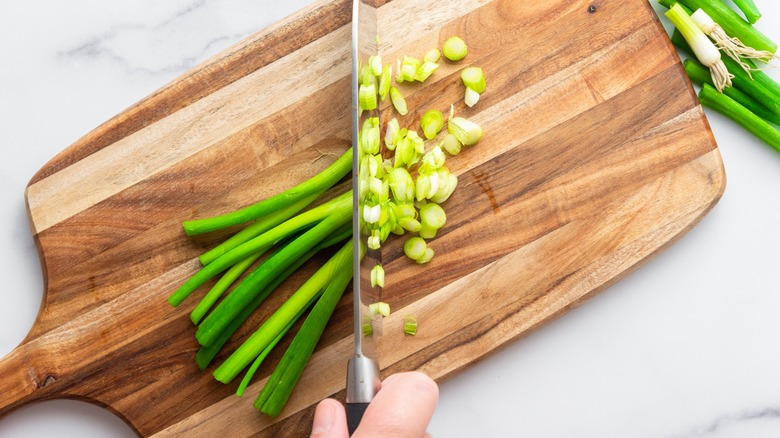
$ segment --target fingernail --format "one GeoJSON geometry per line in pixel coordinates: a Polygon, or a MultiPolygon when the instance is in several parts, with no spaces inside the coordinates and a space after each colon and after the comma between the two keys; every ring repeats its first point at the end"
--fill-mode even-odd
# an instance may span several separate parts
{"type": "Polygon", "coordinates": [[[333,405],[327,401],[323,401],[319,405],[316,410],[313,422],[311,435],[314,436],[325,434],[331,430],[333,426],[335,417],[335,409],[333,405]]]}

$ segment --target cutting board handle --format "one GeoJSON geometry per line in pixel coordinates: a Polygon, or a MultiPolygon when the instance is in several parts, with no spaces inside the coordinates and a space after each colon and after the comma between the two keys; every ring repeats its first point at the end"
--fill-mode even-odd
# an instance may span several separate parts
{"type": "Polygon", "coordinates": [[[52,389],[50,385],[56,381],[55,377],[33,367],[34,360],[27,345],[22,343],[0,361],[0,417],[24,405],[47,396],[51,397],[52,389]]]}

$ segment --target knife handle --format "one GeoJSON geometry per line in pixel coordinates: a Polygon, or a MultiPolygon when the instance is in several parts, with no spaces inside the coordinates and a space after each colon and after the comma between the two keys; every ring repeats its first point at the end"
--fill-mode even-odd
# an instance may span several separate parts
{"type": "Polygon", "coordinates": [[[347,422],[349,434],[351,437],[359,425],[367,408],[370,403],[346,403],[345,407],[346,411],[347,422]]]}

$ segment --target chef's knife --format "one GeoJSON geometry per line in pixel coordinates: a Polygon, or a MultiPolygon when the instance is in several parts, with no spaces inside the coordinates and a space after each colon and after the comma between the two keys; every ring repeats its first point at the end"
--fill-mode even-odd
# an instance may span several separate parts
{"type": "Polygon", "coordinates": [[[378,254],[367,250],[366,239],[362,232],[362,218],[360,194],[365,192],[361,190],[361,181],[359,177],[361,150],[359,142],[359,133],[363,118],[370,114],[360,111],[359,99],[360,65],[367,65],[369,56],[377,54],[376,7],[367,3],[371,0],[353,0],[352,43],[352,91],[353,183],[353,225],[354,259],[353,268],[354,355],[348,362],[346,393],[346,409],[349,433],[353,433],[359,424],[368,405],[378,391],[380,385],[379,370],[373,338],[381,332],[381,319],[372,319],[368,309],[370,304],[378,301],[377,288],[371,288],[370,275],[371,269],[378,261],[378,254]]]}

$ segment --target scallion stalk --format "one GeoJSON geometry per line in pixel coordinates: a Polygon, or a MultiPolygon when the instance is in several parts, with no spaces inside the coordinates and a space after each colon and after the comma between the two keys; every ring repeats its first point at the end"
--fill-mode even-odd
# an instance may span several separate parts
{"type": "Polygon", "coordinates": [[[201,345],[209,345],[219,334],[241,311],[257,294],[261,290],[277,276],[283,269],[350,221],[352,213],[352,196],[349,190],[349,197],[338,205],[329,216],[294,240],[281,250],[270,257],[254,271],[235,289],[203,320],[196,333],[196,338],[201,345]]]}
{"type": "Polygon", "coordinates": [[[321,193],[318,193],[302,198],[298,201],[271,214],[262,217],[212,249],[202,254],[199,258],[202,265],[207,265],[229,251],[279,225],[299,212],[314,201],[321,193]]]}
{"type": "MultiPolygon", "coordinates": [[[[735,86],[725,88],[724,94],[733,99],[760,117],[776,125],[780,125],[780,115],[776,114],[768,109],[761,103],[735,86]]],[[[693,59],[685,59],[683,63],[684,68],[690,79],[695,83],[701,86],[706,83],[712,86],[711,77],[708,69],[693,59]]]]}
{"type": "MultiPolygon", "coordinates": [[[[213,374],[219,382],[228,383],[254,360],[301,309],[308,302],[317,295],[330,283],[343,274],[344,266],[351,266],[352,258],[352,241],[350,240],[314,274],[235,351],[213,374]]],[[[347,209],[345,219],[351,219],[351,209],[347,209]]],[[[229,320],[232,316],[228,315],[225,319],[229,320]]],[[[288,248],[296,243],[292,242],[288,248]]]]}
{"type": "Polygon", "coordinates": [[[211,308],[224,293],[235,281],[243,273],[258,259],[262,256],[262,253],[256,253],[237,263],[229,269],[225,273],[209,291],[193,310],[190,315],[191,321],[197,325],[211,308]]]}
{"type": "Polygon", "coordinates": [[[284,281],[310,259],[318,252],[324,249],[343,242],[352,236],[352,225],[350,221],[344,226],[314,248],[288,266],[267,285],[252,301],[248,306],[243,309],[239,315],[230,322],[222,331],[214,342],[207,346],[202,346],[196,354],[195,360],[201,370],[205,369],[214,358],[228,340],[274,290],[284,281]]]}
{"type": "Polygon", "coordinates": [[[352,276],[352,242],[351,240],[332,258],[338,258],[334,268],[334,272],[317,302],[272,374],[267,381],[254,403],[255,408],[270,416],[277,416],[282,410],[299,379],[324,330],[326,325],[352,276]]]}
{"type": "Polygon", "coordinates": [[[749,23],[754,24],[760,19],[762,15],[758,8],[752,0],[733,0],[734,4],[740,9],[745,17],[749,23]]]}
{"type": "Polygon", "coordinates": [[[191,236],[205,233],[248,222],[290,205],[303,198],[313,194],[321,193],[331,187],[350,172],[352,163],[352,148],[350,148],[332,164],[315,176],[304,182],[283,192],[245,208],[223,215],[201,219],[185,221],[183,225],[186,234],[191,236]]]}
{"type": "Polygon", "coordinates": [[[207,281],[249,256],[261,252],[265,252],[281,239],[295,232],[327,219],[337,211],[351,205],[351,191],[350,191],[320,206],[296,216],[266,232],[248,241],[229,251],[204,267],[191,277],[168,298],[169,303],[175,307],[185,300],[190,294],[207,281]]]}
{"type": "Polygon", "coordinates": [[[729,97],[718,92],[708,84],[704,84],[698,96],[702,104],[719,112],[732,119],[776,150],[780,152],[780,131],[729,97]]]}

